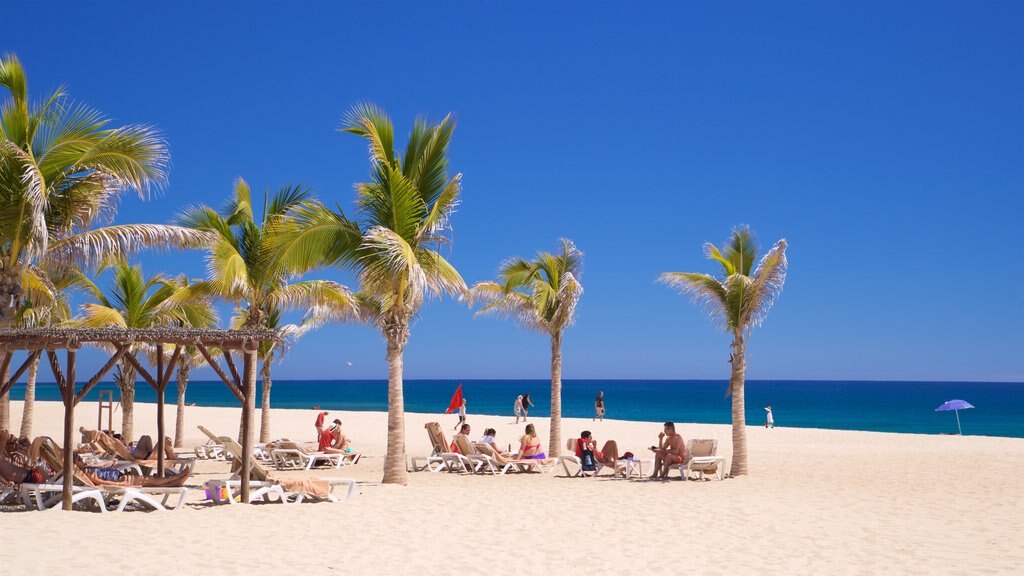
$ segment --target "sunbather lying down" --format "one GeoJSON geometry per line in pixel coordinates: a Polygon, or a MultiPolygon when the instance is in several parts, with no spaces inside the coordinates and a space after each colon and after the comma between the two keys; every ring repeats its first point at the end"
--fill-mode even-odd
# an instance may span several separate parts
{"type": "MultiPolygon", "coordinates": [[[[155,461],[158,456],[158,450],[154,445],[150,436],[144,435],[140,438],[135,447],[131,448],[123,442],[101,431],[93,430],[87,430],[83,427],[79,428],[84,437],[85,443],[95,452],[106,453],[131,462],[155,461]]],[[[173,444],[169,438],[165,437],[163,444],[166,460],[176,460],[177,456],[173,448],[173,444]]]]}
{"type": "MultiPolygon", "coordinates": [[[[130,475],[110,467],[86,465],[79,455],[75,454],[73,463],[75,470],[75,477],[87,484],[95,486],[177,487],[183,486],[191,472],[189,468],[177,474],[162,477],[130,475]]],[[[33,443],[33,451],[38,453],[38,457],[54,470],[61,470],[63,466],[63,451],[53,440],[47,437],[41,437],[33,443]]]]}

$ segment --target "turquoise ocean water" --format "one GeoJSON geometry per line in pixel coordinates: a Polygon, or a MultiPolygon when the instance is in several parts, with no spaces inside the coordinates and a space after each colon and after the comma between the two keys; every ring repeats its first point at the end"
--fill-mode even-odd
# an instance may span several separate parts
{"type": "MultiPolygon", "coordinates": [[[[760,424],[764,419],[764,406],[772,405],[777,426],[935,434],[957,432],[954,413],[937,413],[933,410],[947,400],[958,398],[968,401],[977,408],[959,412],[964,434],[1024,437],[1024,383],[962,382],[801,381],[765,380],[746,382],[747,423],[760,424]]],[[[593,417],[593,400],[599,390],[605,393],[608,418],[638,421],[666,421],[710,423],[730,423],[731,403],[724,395],[725,381],[615,380],[564,380],[563,385],[563,417],[593,417]]],[[[529,392],[535,407],[530,414],[547,417],[550,405],[550,383],[546,380],[409,380],[405,381],[406,410],[412,412],[443,413],[458,383],[462,383],[469,414],[510,415],[516,395],[529,392]]],[[[357,380],[311,381],[274,380],[272,406],[282,408],[312,408],[315,404],[323,409],[385,411],[387,406],[387,382],[357,380]]],[[[239,406],[236,400],[221,382],[195,381],[188,384],[187,401],[203,406],[239,406]]],[[[37,388],[40,400],[60,400],[55,384],[39,384],[37,388]]],[[[155,392],[141,381],[137,388],[137,402],[155,402],[155,392]]],[[[12,399],[23,399],[24,387],[21,383],[12,389],[12,399]]],[[[176,399],[173,382],[165,399],[172,404],[176,399]]],[[[95,400],[98,392],[92,391],[85,401],[95,400]]]]}

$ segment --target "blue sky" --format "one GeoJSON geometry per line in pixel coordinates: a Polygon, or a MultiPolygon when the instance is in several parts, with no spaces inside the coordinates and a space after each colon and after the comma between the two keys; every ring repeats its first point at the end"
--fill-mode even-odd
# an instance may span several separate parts
{"type": "MultiPolygon", "coordinates": [[[[159,126],[170,144],[173,164],[167,192],[152,201],[124,200],[119,222],[164,222],[189,202],[221,205],[239,175],[259,190],[299,181],[314,187],[322,198],[352,206],[352,184],[368,177],[364,142],[334,130],[351,104],[368,99],[385,107],[403,135],[416,115],[458,115],[450,166],[464,175],[463,203],[456,215],[452,260],[469,283],[490,278],[503,258],[556,248],[557,237],[571,237],[586,254],[578,322],[564,338],[565,378],[726,378],[729,343],[692,304],[654,281],[662,271],[716,271],[701,253],[703,241],[721,243],[735,224],[751,224],[765,249],[784,236],[789,242],[790,271],[782,297],[750,342],[748,378],[768,379],[1024,380],[1024,261],[1019,250],[1024,210],[1024,6],[1016,2],[567,3],[555,6],[545,3],[196,3],[184,8],[51,1],[23,5],[20,25],[6,27],[0,50],[16,52],[29,71],[30,90],[38,96],[64,82],[74,97],[123,122],[159,126]]],[[[477,317],[455,302],[432,302],[421,312],[406,352],[406,378],[545,378],[549,369],[547,340],[500,320],[477,317]]],[[[304,338],[277,369],[277,378],[386,378],[383,340],[367,326],[335,326],[304,338]]],[[[141,258],[146,270],[202,275],[202,256],[195,253],[141,258]]],[[[318,274],[351,282],[341,273],[318,274]]]]}

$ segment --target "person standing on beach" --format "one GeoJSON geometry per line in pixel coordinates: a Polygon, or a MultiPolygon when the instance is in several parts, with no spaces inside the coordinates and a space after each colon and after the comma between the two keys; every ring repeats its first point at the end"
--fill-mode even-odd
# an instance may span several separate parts
{"type": "Polygon", "coordinates": [[[459,429],[460,426],[465,424],[466,420],[466,414],[467,404],[465,399],[463,399],[460,406],[458,411],[459,417],[459,421],[453,429],[459,429]]]}
{"type": "Polygon", "coordinates": [[[522,399],[522,405],[523,419],[525,423],[527,421],[528,411],[529,408],[534,407],[534,404],[530,400],[530,396],[529,392],[523,394],[522,399]]]}
{"type": "Polygon", "coordinates": [[[317,442],[319,442],[320,437],[324,430],[324,423],[325,419],[328,414],[328,411],[321,411],[318,415],[315,422],[315,428],[317,432],[317,442]]]}
{"type": "Polygon", "coordinates": [[[664,431],[659,434],[659,445],[649,447],[655,454],[654,469],[650,478],[658,478],[667,479],[671,466],[682,464],[685,458],[685,442],[681,435],[675,432],[674,423],[670,421],[664,423],[664,431]]]}
{"type": "Polygon", "coordinates": [[[522,404],[523,396],[519,395],[516,400],[514,404],[514,414],[516,418],[516,424],[519,424],[519,420],[523,415],[523,402],[522,404]]]}
{"type": "Polygon", "coordinates": [[[774,419],[771,406],[767,406],[765,409],[766,413],[765,428],[774,428],[774,419]]]}
{"type": "Polygon", "coordinates": [[[598,420],[602,421],[605,414],[605,406],[603,396],[603,391],[599,391],[599,392],[595,400],[595,416],[594,421],[598,420]]]}

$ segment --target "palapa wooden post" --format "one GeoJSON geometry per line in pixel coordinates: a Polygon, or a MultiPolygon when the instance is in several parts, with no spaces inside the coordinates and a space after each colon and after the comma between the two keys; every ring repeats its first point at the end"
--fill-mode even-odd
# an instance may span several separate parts
{"type": "Polygon", "coordinates": [[[165,463],[164,440],[165,434],[164,407],[165,402],[163,385],[164,371],[163,345],[158,343],[156,347],[157,375],[157,417],[158,437],[156,445],[157,447],[157,473],[158,477],[164,477],[165,463]]]}
{"type": "Polygon", "coordinates": [[[242,430],[243,434],[241,472],[240,470],[241,490],[241,501],[249,504],[249,487],[253,446],[251,425],[252,415],[250,398],[254,391],[255,365],[255,355],[247,340],[242,347],[244,356],[243,375],[243,413],[242,430]]]}
{"type": "MultiPolygon", "coordinates": [[[[65,378],[57,380],[61,390],[65,410],[64,429],[63,495],[62,509],[68,511],[72,510],[73,505],[74,463],[74,442],[73,438],[74,424],[76,359],[77,346],[69,346],[66,352],[67,364],[67,374],[65,378]]],[[[56,365],[56,357],[54,353],[53,359],[56,365]]]]}

